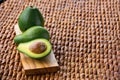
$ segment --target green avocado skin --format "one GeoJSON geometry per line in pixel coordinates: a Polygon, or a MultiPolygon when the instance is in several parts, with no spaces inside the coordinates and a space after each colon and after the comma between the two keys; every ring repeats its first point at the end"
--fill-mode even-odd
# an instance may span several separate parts
{"type": "Polygon", "coordinates": [[[23,11],[20,15],[18,19],[18,23],[19,27],[22,32],[26,31],[27,29],[33,26],[40,26],[44,27],[44,22],[45,22],[43,17],[39,10],[37,9],[39,8],[32,7],[28,7],[24,10],[23,11]]]}
{"type": "Polygon", "coordinates": [[[26,31],[19,35],[15,36],[14,41],[16,44],[27,42],[32,40],[40,38],[49,40],[50,38],[49,32],[44,28],[40,26],[34,26],[30,28],[26,30],[26,31]]]}

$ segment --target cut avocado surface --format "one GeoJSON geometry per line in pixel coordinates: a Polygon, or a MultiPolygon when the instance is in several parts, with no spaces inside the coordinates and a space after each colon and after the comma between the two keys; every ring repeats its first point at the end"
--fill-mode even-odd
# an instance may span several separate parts
{"type": "MultiPolygon", "coordinates": [[[[36,39],[28,42],[22,43],[19,44],[17,48],[19,51],[32,58],[39,59],[40,59],[48,55],[51,51],[51,45],[49,41],[45,39],[36,39]],[[30,47],[30,46],[36,46],[36,44],[34,45],[34,43],[43,43],[46,47],[44,51],[43,49],[43,52],[37,53],[36,52],[31,50],[30,47]]],[[[38,49],[40,48],[38,47],[37,47],[38,49]]]]}

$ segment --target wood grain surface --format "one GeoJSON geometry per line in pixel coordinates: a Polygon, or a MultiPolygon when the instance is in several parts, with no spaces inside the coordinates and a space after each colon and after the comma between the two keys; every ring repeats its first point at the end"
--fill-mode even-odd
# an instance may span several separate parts
{"type": "MultiPolygon", "coordinates": [[[[26,74],[26,75],[37,74],[46,73],[50,72],[54,72],[58,70],[59,68],[59,66],[54,55],[54,54],[52,50],[51,53],[47,56],[46,57],[39,60],[33,59],[27,56],[22,53],[20,53],[21,61],[26,74]]],[[[22,34],[21,33],[21,32],[18,26],[18,24],[16,24],[14,30],[15,28],[16,35],[22,34]]]]}

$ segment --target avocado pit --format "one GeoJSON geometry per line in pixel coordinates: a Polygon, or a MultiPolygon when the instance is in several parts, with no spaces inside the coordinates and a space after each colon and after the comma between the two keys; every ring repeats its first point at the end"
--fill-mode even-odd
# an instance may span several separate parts
{"type": "Polygon", "coordinates": [[[46,49],[46,47],[45,43],[41,42],[36,42],[32,43],[29,47],[29,50],[37,54],[39,54],[45,51],[46,49]]]}

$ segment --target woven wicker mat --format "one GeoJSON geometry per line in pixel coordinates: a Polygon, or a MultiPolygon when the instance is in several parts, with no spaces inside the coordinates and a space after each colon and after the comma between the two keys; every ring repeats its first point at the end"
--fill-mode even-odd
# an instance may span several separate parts
{"type": "Polygon", "coordinates": [[[0,79],[3,80],[120,80],[120,0],[36,0],[6,0],[4,3],[0,4],[0,79]],[[60,70],[58,72],[54,73],[41,74],[41,75],[26,76],[22,67],[22,65],[20,61],[20,57],[18,52],[13,41],[15,34],[14,30],[14,26],[17,22],[18,17],[21,12],[24,8],[28,6],[29,5],[33,5],[39,8],[40,11],[42,12],[46,22],[45,26],[48,30],[49,31],[51,36],[51,40],[56,58],[60,66],[60,70]]]}

